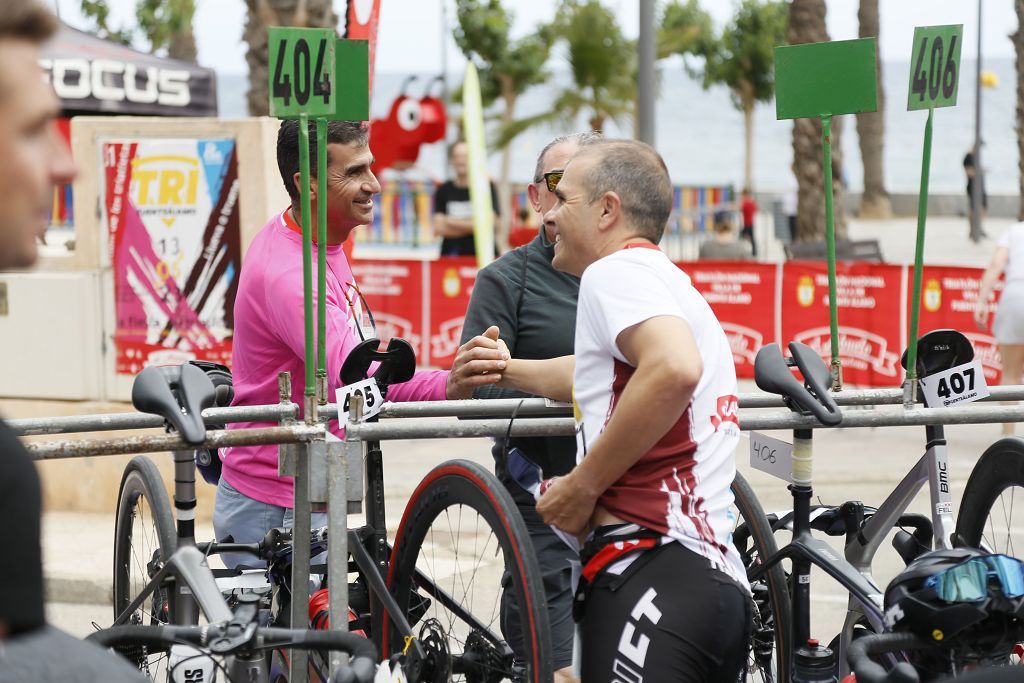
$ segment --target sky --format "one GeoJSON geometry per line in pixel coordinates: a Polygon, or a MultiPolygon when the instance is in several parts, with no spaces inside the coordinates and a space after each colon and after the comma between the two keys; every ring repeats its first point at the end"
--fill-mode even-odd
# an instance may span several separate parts
{"type": "MultiPolygon", "coordinates": [[[[880,0],[880,56],[885,61],[909,61],[914,26],[962,23],[964,27],[963,59],[974,55],[977,48],[977,2],[983,2],[982,43],[983,58],[1010,58],[1015,55],[1008,36],[1018,25],[1012,3],[989,0],[880,0]]],[[[461,72],[464,60],[443,21],[453,26],[455,18],[455,0],[381,0],[382,5],[379,30],[376,67],[378,71],[396,73],[440,72],[446,57],[448,72],[461,72]]],[[[224,74],[243,74],[247,72],[242,34],[246,11],[244,0],[197,0],[195,27],[199,62],[224,74]]],[[[557,3],[549,0],[506,0],[504,5],[514,13],[513,36],[523,35],[553,17],[557,3]]],[[[857,38],[859,0],[826,0],[828,29],[832,40],[857,38]]],[[[638,4],[636,0],[603,0],[605,5],[614,11],[626,36],[635,37],[638,32],[638,4]]],[[[81,0],[44,0],[59,10],[62,19],[73,26],[84,29],[89,28],[79,9],[81,0]]],[[[729,21],[735,4],[732,0],[700,0],[720,28],[729,21]]],[[[133,24],[134,0],[108,0],[112,10],[113,25],[133,24]]],[[[344,0],[333,0],[337,12],[344,4],[344,0]]]]}

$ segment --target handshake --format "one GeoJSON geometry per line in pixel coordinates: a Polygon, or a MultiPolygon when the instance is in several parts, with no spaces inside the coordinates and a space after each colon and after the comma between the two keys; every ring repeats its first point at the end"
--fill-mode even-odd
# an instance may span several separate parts
{"type": "Polygon", "coordinates": [[[471,398],[475,387],[498,384],[502,381],[510,356],[507,346],[500,338],[500,332],[498,326],[491,326],[482,334],[471,339],[459,348],[452,366],[446,389],[446,398],[450,400],[471,398]]]}

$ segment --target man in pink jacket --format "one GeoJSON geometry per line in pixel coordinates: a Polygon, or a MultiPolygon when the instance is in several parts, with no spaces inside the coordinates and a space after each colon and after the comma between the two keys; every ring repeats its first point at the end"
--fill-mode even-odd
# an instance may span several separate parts
{"type": "MultiPolygon", "coordinates": [[[[275,215],[254,238],[244,258],[235,305],[232,368],[235,395],[233,405],[276,404],[278,372],[291,372],[294,402],[301,406],[304,389],[304,318],[298,122],[292,120],[281,123],[277,146],[278,165],[292,205],[275,215]]],[[[360,341],[373,336],[367,311],[342,246],[354,228],[373,222],[373,197],[381,188],[371,169],[373,157],[367,143],[367,129],[359,122],[329,121],[327,136],[327,198],[317,197],[316,177],[311,179],[311,215],[316,216],[319,201],[327,201],[327,289],[327,375],[330,400],[334,400],[344,359],[360,341]]],[[[223,470],[216,497],[214,522],[217,538],[233,537],[236,542],[256,542],[271,528],[292,525],[293,479],[279,476],[277,445],[234,447],[222,451],[223,470]]],[[[480,335],[461,346],[450,371],[420,371],[409,381],[389,388],[389,401],[415,401],[470,398],[474,388],[499,381],[507,356],[495,339],[480,335]]],[[[310,124],[310,169],[316,169],[316,126],[310,124]]],[[[227,564],[252,563],[250,556],[222,556],[227,564]]],[[[313,526],[326,525],[326,515],[314,515],[313,526]]],[[[260,423],[237,423],[232,428],[266,426],[260,423]]],[[[344,432],[335,421],[330,429],[340,437],[344,432]]],[[[314,263],[320,245],[314,244],[314,263]]]]}

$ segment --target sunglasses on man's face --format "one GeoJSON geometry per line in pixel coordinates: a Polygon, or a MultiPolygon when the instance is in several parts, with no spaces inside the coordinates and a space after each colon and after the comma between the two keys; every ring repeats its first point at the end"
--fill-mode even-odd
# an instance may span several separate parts
{"type": "Polygon", "coordinates": [[[564,173],[564,169],[557,169],[543,174],[543,179],[549,192],[554,192],[564,173]]]}

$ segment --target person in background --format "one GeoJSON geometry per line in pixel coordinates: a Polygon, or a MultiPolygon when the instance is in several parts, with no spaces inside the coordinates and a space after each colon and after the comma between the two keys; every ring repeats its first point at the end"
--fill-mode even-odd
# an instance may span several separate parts
{"type": "MultiPolygon", "coordinates": [[[[462,140],[452,145],[449,151],[449,158],[455,177],[441,184],[434,193],[433,224],[434,234],[442,238],[440,256],[475,256],[474,227],[469,189],[468,162],[468,145],[462,140]]],[[[495,212],[494,221],[497,226],[499,217],[499,203],[496,189],[492,181],[490,187],[493,207],[495,212]]]]}
{"type": "MultiPolygon", "coordinates": [[[[464,341],[484,332],[491,324],[497,325],[512,357],[531,359],[550,358],[572,354],[579,280],[576,276],[556,271],[551,264],[554,252],[554,237],[543,224],[537,236],[525,246],[510,251],[478,273],[464,323],[462,337],[464,341]]],[[[574,627],[571,614],[572,597],[570,560],[578,559],[576,555],[537,515],[534,498],[514,482],[506,466],[506,453],[516,447],[530,460],[541,467],[543,478],[567,474],[576,463],[576,443],[572,436],[558,437],[518,437],[507,440],[498,437],[492,449],[497,476],[511,494],[525,522],[541,567],[549,609],[557,681],[571,680],[574,627]]],[[[568,160],[581,148],[601,139],[600,133],[587,132],[557,137],[545,146],[537,159],[533,181],[527,189],[530,205],[542,218],[557,202],[554,193],[568,160]]],[[[515,594],[507,590],[502,597],[502,631],[514,649],[521,648],[521,631],[515,610],[507,609],[515,594]]],[[[474,398],[517,398],[529,395],[522,392],[482,386],[474,392],[474,398]]]]}
{"type": "MultiPolygon", "coordinates": [[[[32,267],[38,258],[38,245],[47,227],[54,185],[72,182],[76,172],[71,156],[55,127],[60,103],[41,76],[39,46],[54,35],[59,23],[46,7],[34,0],[3,0],[0,4],[0,207],[0,271],[32,267]]],[[[77,639],[47,624],[45,615],[41,539],[42,496],[38,473],[26,449],[9,426],[0,420],[0,514],[5,521],[3,559],[0,563],[0,681],[59,681],[63,683],[82,683],[95,681],[138,682],[149,680],[114,653],[77,639]]]]}
{"type": "Polygon", "coordinates": [[[743,220],[740,236],[749,242],[751,247],[751,253],[753,257],[757,257],[757,249],[754,237],[754,222],[758,206],[749,188],[744,188],[742,191],[739,205],[743,220]]]}
{"type": "Polygon", "coordinates": [[[745,240],[737,239],[734,229],[732,217],[729,211],[717,211],[714,217],[713,236],[702,243],[699,250],[699,258],[703,260],[743,260],[753,258],[752,245],[745,240]]]}
{"type": "MultiPolygon", "coordinates": [[[[973,212],[973,194],[975,182],[980,182],[980,188],[982,212],[982,217],[987,216],[987,194],[985,189],[983,173],[977,169],[976,160],[977,147],[973,146],[967,153],[963,160],[963,165],[966,178],[966,189],[969,225],[972,220],[973,212]]],[[[988,234],[982,229],[976,240],[972,235],[971,240],[976,241],[986,238],[988,234]]]]}
{"type": "MultiPolygon", "coordinates": [[[[980,330],[986,331],[988,326],[989,300],[999,276],[1005,272],[1005,284],[991,326],[991,332],[999,344],[1002,368],[1001,385],[1019,385],[1024,379],[1024,223],[1015,223],[999,239],[993,256],[981,279],[979,295],[975,305],[974,318],[980,330]]],[[[1014,434],[1014,423],[1005,423],[1002,428],[1003,436],[1014,434]]]]}

